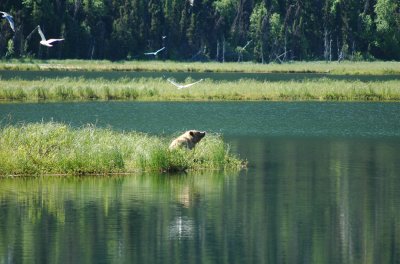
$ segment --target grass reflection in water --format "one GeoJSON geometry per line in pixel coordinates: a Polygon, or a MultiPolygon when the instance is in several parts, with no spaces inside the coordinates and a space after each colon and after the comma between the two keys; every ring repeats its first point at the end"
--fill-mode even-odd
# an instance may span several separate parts
{"type": "Polygon", "coordinates": [[[174,175],[156,174],[141,174],[118,176],[57,176],[0,178],[0,262],[9,256],[18,262],[60,262],[89,263],[127,261],[138,257],[147,263],[155,258],[154,252],[147,254],[137,249],[146,245],[151,249],[156,241],[165,249],[169,245],[163,241],[178,241],[184,239],[197,239],[200,235],[198,227],[202,225],[195,218],[200,204],[214,203],[213,200],[218,199],[226,180],[235,181],[237,174],[224,174],[213,172],[198,172],[194,173],[174,175]]]}

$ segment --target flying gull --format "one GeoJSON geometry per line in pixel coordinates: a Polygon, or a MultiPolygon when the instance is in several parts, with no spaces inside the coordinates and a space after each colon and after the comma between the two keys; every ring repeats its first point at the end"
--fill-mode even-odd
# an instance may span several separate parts
{"type": "Polygon", "coordinates": [[[148,52],[143,54],[148,55],[152,55],[157,56],[159,52],[163,51],[165,48],[166,47],[162,47],[162,48],[154,52],[148,52]]]}
{"type": "Polygon", "coordinates": [[[202,79],[200,79],[200,80],[193,83],[188,84],[184,85],[177,83],[171,79],[168,78],[167,81],[168,81],[179,89],[182,89],[187,88],[200,82],[204,80],[202,79]]]}
{"type": "Polygon", "coordinates": [[[0,12],[1,14],[2,12],[2,17],[7,19],[10,25],[11,29],[15,32],[14,22],[13,17],[9,14],[5,12],[1,11],[0,12]]]}
{"type": "Polygon", "coordinates": [[[45,46],[52,47],[51,43],[58,41],[62,41],[65,39],[50,39],[46,40],[46,39],[40,27],[40,26],[37,27],[38,31],[38,32],[41,37],[40,45],[41,44],[45,46]]]}

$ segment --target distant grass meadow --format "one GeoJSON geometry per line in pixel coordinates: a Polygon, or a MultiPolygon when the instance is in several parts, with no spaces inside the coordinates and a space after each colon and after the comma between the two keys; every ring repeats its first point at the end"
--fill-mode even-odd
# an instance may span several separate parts
{"type": "Polygon", "coordinates": [[[215,134],[209,134],[192,150],[180,149],[169,151],[168,146],[172,138],[153,136],[136,132],[117,132],[110,129],[100,128],[90,125],[79,128],[73,128],[66,124],[49,122],[50,123],[38,123],[4,126],[0,128],[0,175],[28,175],[61,174],[79,175],[94,174],[110,174],[144,172],[173,172],[191,170],[240,170],[246,163],[231,153],[229,145],[225,144],[220,136],[215,134]]]}
{"type": "MultiPolygon", "coordinates": [[[[273,82],[244,79],[237,81],[220,81],[206,80],[189,88],[179,90],[163,78],[124,78],[115,80],[75,78],[68,77],[64,78],[37,80],[31,81],[15,79],[9,80],[0,80],[0,102],[41,102],[45,101],[52,102],[60,101],[125,100],[158,101],[191,101],[214,100],[261,100],[282,101],[305,100],[336,101],[400,101],[400,81],[395,80],[370,82],[339,80],[334,80],[326,78],[297,81],[285,81],[273,82]]],[[[187,79],[187,83],[195,80],[187,79]]]]}
{"type": "MultiPolygon", "coordinates": [[[[63,78],[45,78],[38,80],[25,80],[16,78],[8,80],[0,80],[0,102],[70,101],[111,100],[173,101],[206,100],[271,100],[275,101],[316,100],[328,101],[332,100],[353,101],[400,101],[400,80],[395,80],[364,82],[353,80],[337,80],[328,78],[278,81],[278,82],[259,81],[252,79],[241,79],[237,81],[216,81],[208,79],[187,89],[179,90],[162,78],[123,78],[108,80],[102,78],[92,79],[69,77],[63,78]]],[[[207,63],[193,63],[162,61],[136,61],[116,62],[102,61],[56,60],[44,61],[32,60],[0,61],[0,70],[25,71],[33,70],[38,71],[134,71],[193,72],[228,72],[269,73],[323,73],[333,75],[400,75],[400,62],[345,62],[341,63],[333,62],[298,62],[282,64],[226,63],[211,62],[207,63]]],[[[187,79],[186,83],[196,80],[187,79]]]]}

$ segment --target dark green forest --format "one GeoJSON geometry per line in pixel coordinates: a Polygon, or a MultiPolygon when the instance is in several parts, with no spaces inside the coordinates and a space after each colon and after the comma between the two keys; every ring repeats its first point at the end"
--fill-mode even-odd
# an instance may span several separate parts
{"type": "Polygon", "coordinates": [[[0,26],[0,57],[6,58],[73,59],[105,59],[114,60],[151,59],[197,61],[232,61],[281,62],[291,60],[340,60],[344,59],[359,60],[400,60],[400,0],[394,0],[21,0],[0,0],[0,10],[13,15],[15,23],[15,32],[12,31],[6,19],[2,18],[0,26]],[[50,49],[39,44],[40,36],[34,30],[39,24],[47,38],[65,38],[63,42],[57,43],[50,49]],[[163,47],[167,47],[156,56],[144,55],[145,52],[158,50],[163,47]]]}

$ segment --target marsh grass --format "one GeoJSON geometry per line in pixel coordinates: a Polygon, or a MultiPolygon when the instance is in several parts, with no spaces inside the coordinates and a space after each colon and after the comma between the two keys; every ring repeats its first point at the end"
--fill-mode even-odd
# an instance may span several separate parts
{"type": "Polygon", "coordinates": [[[345,61],[340,63],[334,62],[317,61],[311,62],[291,62],[280,64],[273,63],[267,64],[262,64],[249,62],[243,63],[227,62],[229,63],[208,62],[204,63],[198,62],[151,61],[120,61],[116,62],[95,60],[91,61],[85,60],[25,60],[6,60],[0,61],[0,70],[24,70],[81,71],[152,71],[175,72],[243,72],[266,73],[318,73],[341,74],[370,74],[374,75],[387,74],[400,74],[400,62],[384,62],[380,61],[368,62],[359,62],[345,61]]]}
{"type": "MultiPolygon", "coordinates": [[[[29,81],[16,79],[6,80],[0,80],[0,101],[9,102],[63,101],[120,100],[165,101],[194,101],[217,100],[270,100],[277,101],[310,100],[330,101],[334,100],[351,101],[400,101],[400,82],[396,80],[369,82],[363,82],[356,80],[334,80],[325,78],[296,81],[284,81],[276,82],[260,81],[249,79],[242,79],[238,81],[213,81],[208,79],[187,89],[179,90],[162,78],[123,78],[115,80],[74,78],[69,77],[65,78],[49,79],[34,81],[29,81]]],[[[191,78],[185,82],[192,82],[191,78]]]]}
{"type": "Polygon", "coordinates": [[[0,129],[0,175],[28,175],[51,174],[104,174],[154,171],[171,172],[177,171],[211,169],[215,170],[228,169],[239,169],[245,163],[229,152],[229,146],[225,144],[220,136],[211,134],[199,143],[194,151],[180,149],[172,151],[168,151],[168,145],[171,139],[134,132],[117,132],[110,129],[98,128],[92,125],[76,129],[64,124],[50,122],[48,123],[36,123],[10,126],[6,126],[0,129]]]}

